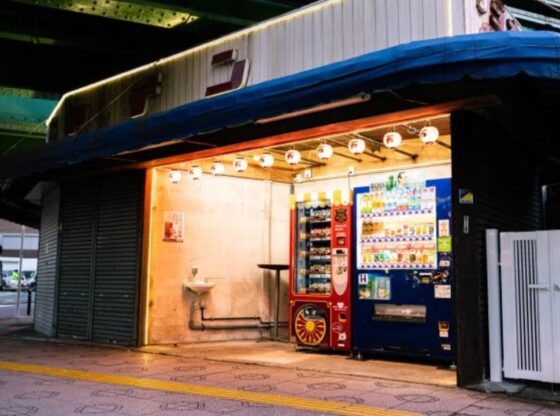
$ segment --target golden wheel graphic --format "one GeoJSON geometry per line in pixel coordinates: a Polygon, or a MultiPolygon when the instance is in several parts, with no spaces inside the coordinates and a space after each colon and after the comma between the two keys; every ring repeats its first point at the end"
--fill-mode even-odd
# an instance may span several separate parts
{"type": "Polygon", "coordinates": [[[325,318],[319,314],[318,310],[315,306],[307,305],[300,308],[295,317],[294,322],[296,335],[299,341],[305,345],[314,346],[319,345],[323,340],[327,331],[327,326],[325,318]]]}

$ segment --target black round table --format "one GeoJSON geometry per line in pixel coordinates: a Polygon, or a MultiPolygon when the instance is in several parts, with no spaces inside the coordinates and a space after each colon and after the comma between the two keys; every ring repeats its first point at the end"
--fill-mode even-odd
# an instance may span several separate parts
{"type": "Polygon", "coordinates": [[[280,272],[283,270],[288,270],[290,265],[284,264],[258,264],[258,268],[269,270],[273,270],[277,272],[275,273],[276,279],[276,288],[275,309],[274,332],[274,336],[273,338],[275,341],[278,340],[278,334],[279,312],[280,290],[280,272]]]}

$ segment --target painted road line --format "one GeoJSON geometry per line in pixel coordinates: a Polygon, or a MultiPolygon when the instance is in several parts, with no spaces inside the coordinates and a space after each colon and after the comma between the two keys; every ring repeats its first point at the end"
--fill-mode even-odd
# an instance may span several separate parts
{"type": "Polygon", "coordinates": [[[325,413],[352,416],[419,416],[415,413],[380,408],[363,405],[351,404],[321,399],[317,399],[257,392],[252,392],[226,388],[190,384],[161,380],[86,371],[19,363],[0,361],[0,370],[37,374],[54,377],[64,378],[82,381],[116,385],[199,396],[269,405],[325,413]]]}

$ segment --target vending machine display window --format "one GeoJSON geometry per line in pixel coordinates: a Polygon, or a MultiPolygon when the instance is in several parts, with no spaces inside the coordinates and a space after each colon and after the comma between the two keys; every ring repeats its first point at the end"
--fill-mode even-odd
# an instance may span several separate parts
{"type": "Polygon", "coordinates": [[[370,192],[359,195],[357,211],[359,215],[357,219],[357,269],[435,269],[437,260],[436,227],[436,187],[415,186],[397,187],[388,190],[385,184],[372,184],[370,192]]]}
{"type": "Polygon", "coordinates": [[[321,200],[312,202],[298,202],[296,208],[295,234],[296,242],[295,249],[296,267],[295,274],[295,294],[308,294],[329,295],[331,291],[331,200],[321,200]]]}

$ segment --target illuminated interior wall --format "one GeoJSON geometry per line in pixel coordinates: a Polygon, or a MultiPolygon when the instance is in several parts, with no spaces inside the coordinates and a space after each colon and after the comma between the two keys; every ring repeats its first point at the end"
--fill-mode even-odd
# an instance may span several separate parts
{"type": "MultiPolygon", "coordinates": [[[[265,320],[271,320],[273,313],[274,290],[272,274],[257,267],[258,263],[289,263],[289,185],[265,181],[204,175],[201,180],[195,181],[184,175],[180,183],[172,185],[168,179],[169,170],[157,169],[152,211],[149,283],[148,343],[155,344],[259,338],[260,330],[190,331],[188,327],[189,307],[196,296],[183,288],[183,282],[190,277],[191,266],[198,267],[198,278],[206,278],[216,282],[216,286],[203,296],[207,309],[206,316],[260,316],[265,320]],[[178,211],[185,213],[184,242],[164,242],[164,215],[165,211],[178,211]]],[[[288,273],[283,271],[281,290],[281,320],[286,320],[287,290],[288,273]]]]}

